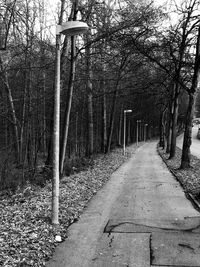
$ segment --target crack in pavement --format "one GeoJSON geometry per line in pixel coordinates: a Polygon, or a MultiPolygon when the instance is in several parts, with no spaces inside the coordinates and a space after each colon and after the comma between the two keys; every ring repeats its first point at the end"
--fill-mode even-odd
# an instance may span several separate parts
{"type": "Polygon", "coordinates": [[[189,245],[191,244],[179,243],[178,246],[189,249],[193,251],[194,254],[195,252],[194,251],[195,249],[191,246],[189,245]]]}
{"type": "Polygon", "coordinates": [[[109,246],[111,249],[112,245],[112,244],[114,240],[114,236],[112,237],[111,238],[109,242],[109,246]]]}
{"type": "MultiPolygon", "coordinates": [[[[143,223],[138,223],[134,222],[126,221],[119,222],[112,225],[112,221],[110,219],[108,222],[105,227],[103,231],[105,233],[107,233],[118,232],[114,230],[116,229],[116,228],[127,224],[137,228],[140,227],[144,227],[144,233],[150,233],[154,232],[159,229],[164,231],[177,232],[191,232],[195,230],[200,229],[200,217],[193,217],[195,218],[189,217],[184,217],[184,220],[175,220],[177,219],[167,222],[172,225],[161,227],[163,226],[150,225],[143,223]],[[184,222],[186,222],[187,224],[187,220],[192,220],[190,219],[196,220],[194,219],[199,219],[197,225],[190,226],[184,225],[184,222]],[[148,230],[149,228],[149,232],[148,230]]],[[[132,232],[137,232],[136,230],[132,232]]],[[[138,232],[142,232],[142,230],[141,230],[138,232]]],[[[125,230],[124,233],[126,233],[125,230]]]]}

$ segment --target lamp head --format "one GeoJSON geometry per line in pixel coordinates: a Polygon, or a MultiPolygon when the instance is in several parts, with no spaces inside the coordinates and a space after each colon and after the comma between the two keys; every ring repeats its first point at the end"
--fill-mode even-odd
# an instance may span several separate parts
{"type": "Polygon", "coordinates": [[[66,22],[61,25],[57,25],[56,29],[56,33],[57,35],[60,34],[71,36],[79,35],[80,34],[84,33],[88,30],[88,26],[85,22],[77,21],[70,21],[66,22]]]}

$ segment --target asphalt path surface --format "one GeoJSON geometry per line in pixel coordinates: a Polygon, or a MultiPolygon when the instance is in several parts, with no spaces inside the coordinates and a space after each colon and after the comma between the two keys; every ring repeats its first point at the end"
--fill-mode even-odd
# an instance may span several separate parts
{"type": "MultiPolygon", "coordinates": [[[[192,134],[192,144],[190,148],[191,152],[191,154],[199,158],[200,158],[200,139],[197,138],[198,127],[196,124],[194,127],[193,125],[192,134]]],[[[177,146],[182,149],[183,139],[183,134],[182,134],[178,137],[177,138],[177,146]]]]}
{"type": "Polygon", "coordinates": [[[200,235],[199,231],[200,219],[199,213],[185,196],[182,188],[169,171],[166,166],[158,155],[156,149],[156,142],[147,142],[137,150],[130,160],[121,166],[111,177],[109,181],[97,194],[91,201],[78,222],[70,226],[67,239],[57,247],[53,259],[47,263],[48,267],[145,267],[155,266],[160,267],[168,266],[175,267],[179,266],[192,267],[196,267],[200,266],[200,235]]]}

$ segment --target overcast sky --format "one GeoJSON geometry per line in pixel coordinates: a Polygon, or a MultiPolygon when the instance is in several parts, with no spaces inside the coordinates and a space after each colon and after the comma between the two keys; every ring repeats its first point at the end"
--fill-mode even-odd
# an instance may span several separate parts
{"type": "MultiPolygon", "coordinates": [[[[58,19],[57,16],[56,9],[58,5],[59,2],[60,4],[60,0],[45,0],[46,4],[46,10],[48,13],[48,21],[47,23],[49,27],[50,34],[54,36],[55,36],[55,28],[56,27],[52,26],[56,24],[58,19]]],[[[163,6],[168,13],[169,11],[173,9],[174,3],[175,2],[181,4],[179,3],[183,0],[154,0],[155,4],[159,6],[163,6]]],[[[174,14],[172,12],[172,17],[171,22],[176,21],[176,18],[174,14]]]]}

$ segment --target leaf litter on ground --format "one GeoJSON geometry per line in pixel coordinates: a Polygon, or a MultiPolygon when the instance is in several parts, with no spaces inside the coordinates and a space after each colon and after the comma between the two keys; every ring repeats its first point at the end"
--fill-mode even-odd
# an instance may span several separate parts
{"type": "Polygon", "coordinates": [[[123,163],[127,160],[136,149],[135,144],[127,148],[127,152],[125,157],[119,147],[108,154],[102,154],[98,155],[94,158],[93,165],[86,170],[63,178],[60,182],[60,194],[59,221],[60,219],[59,229],[55,229],[51,223],[51,197],[52,187],[50,182],[43,188],[28,183],[23,189],[18,189],[14,194],[1,192],[0,195],[0,266],[5,267],[24,267],[45,266],[46,261],[51,257],[57,244],[55,237],[58,231],[64,241],[67,237],[67,229],[71,223],[77,220],[91,198],[108,180],[113,172],[123,163]]]}
{"type": "Polygon", "coordinates": [[[192,155],[191,156],[191,167],[186,169],[180,169],[182,151],[180,148],[176,147],[176,154],[174,158],[173,159],[169,159],[169,154],[164,150],[160,147],[158,147],[158,152],[168,167],[172,172],[175,176],[182,186],[185,192],[185,193],[189,193],[193,195],[199,202],[200,200],[200,178],[199,180],[200,174],[200,159],[192,155]]]}

